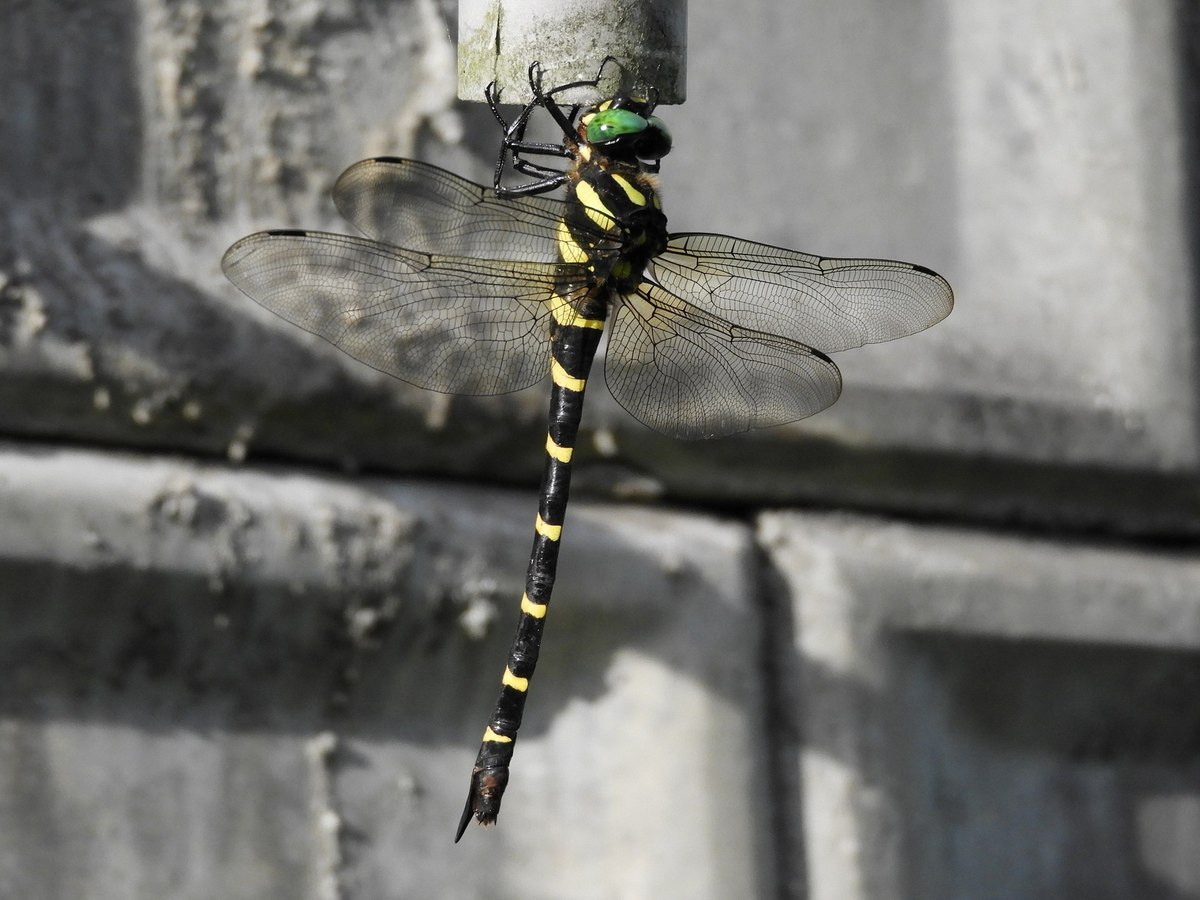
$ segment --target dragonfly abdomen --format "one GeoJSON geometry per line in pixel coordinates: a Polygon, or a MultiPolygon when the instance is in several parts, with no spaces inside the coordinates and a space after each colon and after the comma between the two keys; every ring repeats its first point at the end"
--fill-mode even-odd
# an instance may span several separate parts
{"type": "Polygon", "coordinates": [[[536,667],[542,634],[555,580],[561,535],[568,501],[572,460],[582,416],[584,391],[607,316],[607,288],[601,283],[581,287],[564,282],[551,302],[552,316],[550,349],[552,388],[545,449],[546,455],[534,537],[517,628],[504,671],[500,696],[487,726],[472,774],[469,794],[459,825],[456,842],[473,817],[483,824],[494,822],[498,815],[532,676],[536,667]]]}
{"type": "Polygon", "coordinates": [[[459,825],[456,842],[473,817],[484,825],[496,821],[538,653],[556,575],[559,547],[568,499],[572,460],[581,420],[586,382],[606,322],[610,295],[635,289],[647,261],[666,247],[666,223],[650,178],[631,166],[605,166],[579,158],[571,172],[567,192],[571,202],[556,235],[562,277],[551,300],[551,395],[544,470],[534,537],[518,625],[502,679],[501,694],[485,732],[473,771],[469,795],[459,825]]]}

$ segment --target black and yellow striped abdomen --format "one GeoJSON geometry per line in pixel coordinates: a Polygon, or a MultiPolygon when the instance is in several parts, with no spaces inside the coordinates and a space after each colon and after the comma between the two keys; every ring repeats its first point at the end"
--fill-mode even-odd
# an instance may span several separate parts
{"type": "Polygon", "coordinates": [[[586,384],[608,314],[611,297],[638,282],[647,259],[665,243],[665,219],[649,186],[637,186],[635,173],[611,173],[581,161],[573,171],[569,192],[577,201],[558,229],[558,252],[564,276],[551,300],[550,369],[552,381],[544,469],[534,538],[516,632],[501,681],[501,693],[487,726],[472,774],[470,793],[455,836],[458,841],[473,817],[485,825],[496,820],[508,778],[508,771],[538,655],[556,574],[559,549],[568,498],[573,455],[581,421],[586,384]],[[595,240],[597,222],[614,235],[621,252],[600,254],[595,240]],[[587,281],[580,281],[580,271],[587,272],[587,281]]]}

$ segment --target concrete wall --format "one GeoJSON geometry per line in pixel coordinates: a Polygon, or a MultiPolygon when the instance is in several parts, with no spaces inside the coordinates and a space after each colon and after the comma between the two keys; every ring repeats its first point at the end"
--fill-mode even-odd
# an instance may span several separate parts
{"type": "Polygon", "coordinates": [[[497,146],[489,111],[454,100],[453,46],[435,1],[250,4],[180,0],[0,5],[0,898],[822,898],[1200,898],[1200,506],[1196,355],[1199,21],[1192,4],[1065,0],[692,4],[687,106],[662,110],[677,141],[662,178],[673,228],[724,232],[825,254],[909,258],[948,276],[959,304],[948,321],[915,338],[838,355],[846,390],[834,409],[797,425],[705,445],[670,442],[631,422],[598,385],[590,393],[554,615],[499,826],[450,842],[517,608],[540,471],[545,390],[491,398],[443,398],[392,381],[262,312],[222,279],[217,261],[230,241],[260,227],[338,228],[328,189],[343,167],[368,154],[414,155],[485,181],[497,146]]]}

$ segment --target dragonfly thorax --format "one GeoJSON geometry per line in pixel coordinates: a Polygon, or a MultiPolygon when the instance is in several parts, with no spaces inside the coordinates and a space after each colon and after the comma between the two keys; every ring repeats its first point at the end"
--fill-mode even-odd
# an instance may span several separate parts
{"type": "Polygon", "coordinates": [[[634,289],[641,280],[642,274],[650,260],[664,251],[668,242],[667,221],[659,200],[656,176],[642,170],[641,164],[593,157],[577,159],[568,181],[568,197],[574,201],[566,219],[567,226],[581,251],[608,286],[622,293],[634,289]],[[613,237],[619,250],[613,253],[613,237]]]}
{"type": "Polygon", "coordinates": [[[619,253],[602,261],[592,253],[588,254],[611,288],[623,293],[636,288],[649,261],[667,248],[667,221],[660,204],[657,181],[658,161],[670,151],[673,141],[664,123],[653,114],[654,101],[622,93],[605,100],[586,110],[579,120],[577,134],[579,140],[572,153],[574,164],[567,174],[568,194],[583,215],[608,235],[619,237],[619,253]]]}

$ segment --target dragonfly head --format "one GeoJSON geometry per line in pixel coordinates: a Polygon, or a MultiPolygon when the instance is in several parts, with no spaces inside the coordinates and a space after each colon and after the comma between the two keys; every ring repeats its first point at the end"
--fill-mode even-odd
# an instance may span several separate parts
{"type": "Polygon", "coordinates": [[[599,149],[607,156],[632,162],[638,160],[658,161],[670,151],[672,144],[670,132],[663,121],[652,114],[654,104],[648,99],[626,95],[619,95],[602,102],[586,111],[580,120],[579,136],[591,146],[599,149]]]}

